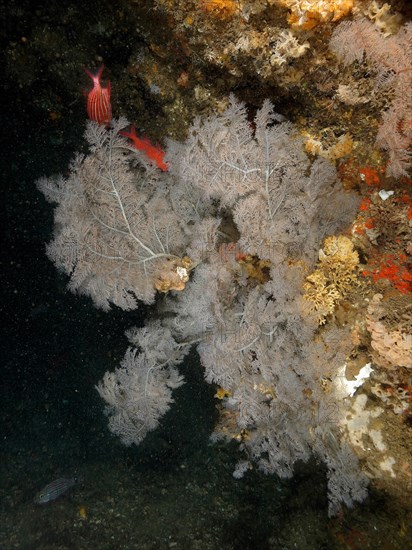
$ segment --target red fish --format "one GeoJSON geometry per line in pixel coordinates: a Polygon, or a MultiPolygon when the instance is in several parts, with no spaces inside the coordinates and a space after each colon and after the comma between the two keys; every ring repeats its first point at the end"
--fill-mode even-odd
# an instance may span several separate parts
{"type": "Polygon", "coordinates": [[[96,75],[85,69],[86,74],[93,80],[93,88],[88,92],[87,99],[87,112],[90,119],[96,122],[107,126],[110,122],[112,117],[112,112],[110,100],[110,81],[108,81],[107,87],[103,88],[100,83],[101,76],[105,66],[102,64],[96,75]]]}
{"type": "Polygon", "coordinates": [[[147,137],[139,138],[136,134],[135,127],[136,126],[132,125],[129,132],[121,131],[120,134],[131,139],[135,148],[141,151],[143,151],[150,160],[156,163],[157,167],[163,171],[167,171],[168,167],[168,164],[164,162],[163,157],[164,159],[165,152],[160,149],[152,144],[147,137]]]}

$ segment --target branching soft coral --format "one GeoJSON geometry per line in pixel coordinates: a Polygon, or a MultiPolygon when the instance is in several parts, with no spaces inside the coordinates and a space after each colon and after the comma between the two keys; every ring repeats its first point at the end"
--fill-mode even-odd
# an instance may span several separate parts
{"type": "Polygon", "coordinates": [[[365,57],[371,69],[377,73],[377,87],[386,87],[391,90],[393,97],[391,105],[382,112],[382,121],[376,140],[378,147],[388,152],[389,162],[387,169],[387,175],[397,177],[406,175],[412,164],[411,144],[412,140],[412,96],[410,92],[412,85],[412,23],[408,22],[400,28],[397,34],[388,36],[380,31],[378,27],[366,18],[358,18],[353,21],[345,21],[338,26],[333,33],[330,43],[331,49],[343,63],[347,66],[355,62],[362,62],[365,57]]]}

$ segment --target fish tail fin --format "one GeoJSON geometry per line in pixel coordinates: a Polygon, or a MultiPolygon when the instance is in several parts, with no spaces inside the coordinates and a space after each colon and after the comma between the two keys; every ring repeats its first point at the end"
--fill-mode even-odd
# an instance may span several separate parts
{"type": "MultiPolygon", "coordinates": [[[[87,75],[91,78],[93,82],[99,82],[103,71],[104,69],[104,65],[103,63],[95,74],[93,73],[85,67],[83,67],[87,75]]],[[[109,86],[110,88],[110,83],[109,86]]]]}
{"type": "Polygon", "coordinates": [[[138,137],[136,135],[135,125],[133,123],[130,127],[129,131],[122,130],[118,133],[123,136],[133,140],[138,137]]]}

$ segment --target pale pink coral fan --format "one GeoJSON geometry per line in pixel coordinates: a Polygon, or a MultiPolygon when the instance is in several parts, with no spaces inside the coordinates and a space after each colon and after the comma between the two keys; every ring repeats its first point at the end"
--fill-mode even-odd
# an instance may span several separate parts
{"type": "Polygon", "coordinates": [[[406,175],[412,161],[411,143],[412,139],[412,23],[408,22],[394,35],[386,36],[371,22],[365,18],[359,18],[352,21],[346,21],[342,23],[335,29],[330,42],[330,47],[344,64],[348,65],[356,61],[361,62],[365,56],[367,60],[377,72],[377,87],[382,86],[390,87],[393,92],[393,99],[389,108],[382,113],[382,122],[377,135],[376,142],[379,147],[387,151],[389,155],[387,174],[396,177],[406,175]]]}

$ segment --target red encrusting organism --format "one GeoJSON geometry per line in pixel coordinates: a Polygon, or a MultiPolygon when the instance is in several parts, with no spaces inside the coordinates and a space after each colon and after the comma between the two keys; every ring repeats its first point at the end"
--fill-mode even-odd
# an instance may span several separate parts
{"type": "Polygon", "coordinates": [[[112,116],[112,112],[110,100],[110,80],[107,84],[107,87],[103,88],[100,83],[101,76],[104,69],[103,63],[95,75],[85,68],[86,74],[93,80],[93,88],[87,93],[87,112],[90,119],[98,123],[106,126],[110,123],[112,116]]]}
{"type": "Polygon", "coordinates": [[[156,163],[157,167],[163,171],[167,171],[168,167],[168,164],[164,162],[163,157],[164,159],[165,152],[158,147],[153,145],[146,136],[141,138],[137,137],[134,124],[132,125],[129,132],[123,131],[119,132],[120,135],[127,137],[132,140],[135,148],[139,150],[144,152],[149,159],[150,160],[156,163]]]}
{"type": "Polygon", "coordinates": [[[409,268],[407,256],[404,254],[398,254],[397,256],[387,253],[370,259],[369,263],[362,272],[362,275],[366,277],[371,277],[375,283],[380,280],[385,279],[389,281],[396,289],[405,294],[412,292],[412,274],[409,268]]]}

